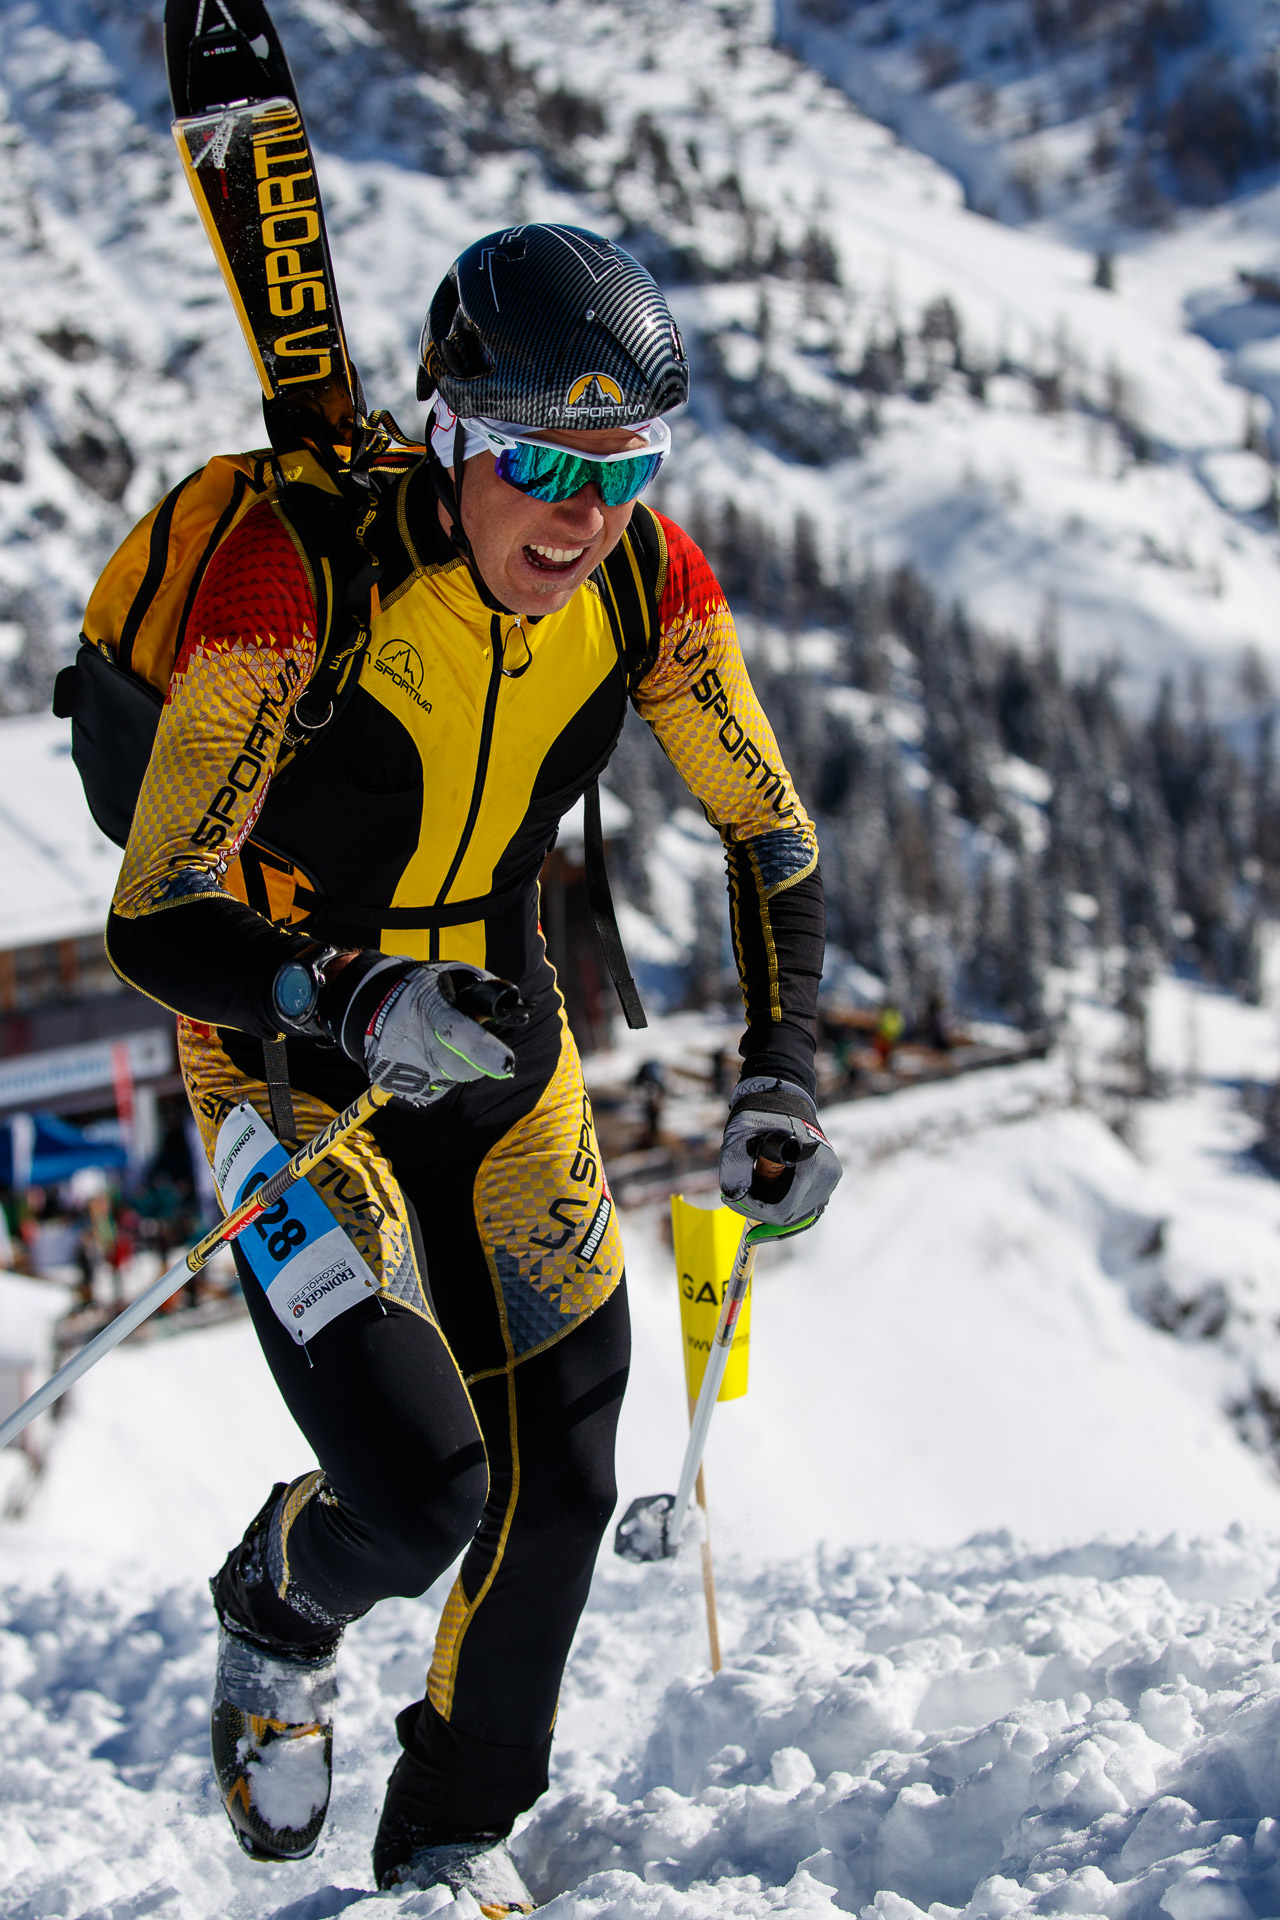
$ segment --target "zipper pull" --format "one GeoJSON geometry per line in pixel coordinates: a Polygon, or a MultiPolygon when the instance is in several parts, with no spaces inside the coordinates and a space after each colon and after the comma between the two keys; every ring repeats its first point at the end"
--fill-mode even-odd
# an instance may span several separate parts
{"type": "Polygon", "coordinates": [[[515,679],[521,677],[532,664],[532,654],[528,638],[523,626],[523,615],[516,615],[512,626],[502,644],[503,659],[501,670],[503,677],[515,679]],[[507,666],[507,647],[517,633],[525,651],[523,660],[513,667],[507,666]]]}

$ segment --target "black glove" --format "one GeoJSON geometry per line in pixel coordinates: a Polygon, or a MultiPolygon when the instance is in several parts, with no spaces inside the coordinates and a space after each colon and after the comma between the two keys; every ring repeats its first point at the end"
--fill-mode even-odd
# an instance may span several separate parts
{"type": "Polygon", "coordinates": [[[321,996],[321,1014],[343,1050],[376,1080],[412,1105],[426,1106],[441,1098],[454,1084],[487,1078],[508,1079],[514,1071],[515,1055],[491,1027],[510,1023],[520,1004],[516,990],[482,969],[458,962],[419,963],[368,953],[348,963],[321,996]],[[459,1003],[475,1005],[487,1024],[463,1011],[459,1003]]]}
{"type": "Polygon", "coordinates": [[[777,1077],[760,1075],[743,1078],[734,1092],[720,1153],[719,1174],[722,1199],[728,1206],[751,1219],[799,1231],[812,1224],[825,1207],[843,1173],[837,1155],[818,1126],[815,1103],[800,1086],[777,1077]],[[757,1158],[780,1162],[787,1171],[768,1180],[756,1169],[757,1158]]]}

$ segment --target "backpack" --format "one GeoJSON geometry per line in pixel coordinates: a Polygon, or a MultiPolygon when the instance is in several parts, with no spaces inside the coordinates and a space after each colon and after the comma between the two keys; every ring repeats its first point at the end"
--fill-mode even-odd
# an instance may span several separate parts
{"type": "MultiPolygon", "coordinates": [[[[300,555],[315,595],[319,638],[315,668],[291,715],[273,780],[286,779],[309,743],[338,718],[356,686],[368,638],[378,566],[363,543],[376,509],[376,494],[359,504],[310,451],[279,454],[261,450],[213,458],[176,485],[129,533],[106,567],[90,597],[77,658],[56,677],[52,711],[72,724],[71,751],[95,824],[118,847],[126,844],[182,636],[204,574],[218,546],[261,500],[272,499],[300,555]]],[[[665,540],[653,513],[640,508],[629,534],[593,574],[633,696],[656,656],[659,630],[658,604],[666,566],[665,540]]],[[[584,862],[588,898],[601,945],[629,1027],[647,1025],[617,928],[604,854],[597,783],[585,795],[584,862]]],[[[422,450],[403,445],[371,462],[374,474],[402,472],[422,450]]]]}
{"type": "Polygon", "coordinates": [[[219,545],[261,500],[273,499],[301,557],[316,597],[319,640],[316,666],[289,727],[279,765],[282,774],[320,724],[336,716],[358,677],[351,672],[366,644],[376,565],[362,545],[353,506],[311,453],[250,452],[214,458],[181,481],[131,530],[103,572],[88,603],[78,656],[55,680],[53,712],[72,721],[72,754],[95,823],[117,846],[125,847],[181,639],[206,569],[219,545]]]}

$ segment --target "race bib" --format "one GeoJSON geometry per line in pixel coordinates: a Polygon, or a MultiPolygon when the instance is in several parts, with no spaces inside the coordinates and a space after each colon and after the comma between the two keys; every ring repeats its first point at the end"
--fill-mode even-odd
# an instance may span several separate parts
{"type": "MultiPolygon", "coordinates": [[[[342,1313],[377,1290],[378,1281],[307,1180],[298,1181],[239,1235],[238,1243],[279,1321],[300,1345],[342,1313]]],[[[289,1157],[270,1129],[249,1104],[241,1102],[227,1117],[217,1135],[213,1164],[214,1175],[225,1213],[230,1213],[254,1189],[286,1163],[289,1157]]]]}

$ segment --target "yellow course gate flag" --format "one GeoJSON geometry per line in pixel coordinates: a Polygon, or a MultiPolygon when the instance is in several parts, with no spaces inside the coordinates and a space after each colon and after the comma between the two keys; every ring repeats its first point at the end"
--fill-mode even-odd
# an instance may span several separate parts
{"type": "MultiPolygon", "coordinates": [[[[743,1217],[726,1206],[701,1207],[673,1194],[671,1201],[674,1245],[678,1279],[687,1389],[691,1400],[695,1399],[701,1386],[720,1311],[745,1225],[743,1217]]],[[[748,1385],[751,1291],[747,1289],[718,1399],[722,1401],[745,1395],[748,1385]]]]}

